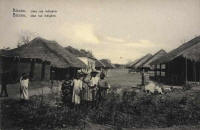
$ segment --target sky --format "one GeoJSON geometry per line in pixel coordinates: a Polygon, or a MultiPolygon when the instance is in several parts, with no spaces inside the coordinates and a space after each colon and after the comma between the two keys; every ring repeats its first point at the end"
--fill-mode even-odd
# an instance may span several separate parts
{"type": "Polygon", "coordinates": [[[41,0],[0,0],[0,48],[10,47],[11,48],[15,48],[19,40],[22,35],[30,34],[34,37],[39,36],[48,40],[54,40],[64,47],[69,45],[79,49],[83,48],[90,51],[99,59],[106,58],[110,59],[114,63],[127,63],[128,61],[132,61],[149,53],[153,54],[162,49],[169,51],[177,47],[183,43],[195,37],[200,35],[200,0],[41,0]],[[47,18],[29,17],[31,10],[49,10],[57,10],[56,17],[47,18]],[[26,17],[13,17],[13,8],[26,10],[26,17]]]}

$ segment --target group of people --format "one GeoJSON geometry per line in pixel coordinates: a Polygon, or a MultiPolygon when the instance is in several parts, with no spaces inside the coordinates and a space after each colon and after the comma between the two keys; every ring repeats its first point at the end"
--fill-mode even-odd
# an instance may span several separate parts
{"type": "Polygon", "coordinates": [[[99,72],[95,71],[92,71],[90,74],[82,72],[76,74],[75,78],[73,80],[68,74],[66,78],[66,79],[62,85],[62,96],[65,101],[68,105],[79,106],[79,104],[83,104],[89,106],[96,106],[99,102],[103,101],[107,93],[107,91],[110,87],[109,83],[108,82],[105,78],[105,75],[102,71],[99,75],[99,72]]]}
{"type": "MultiPolygon", "coordinates": [[[[106,79],[105,80],[105,75],[102,71],[101,73],[97,71],[92,71],[91,73],[79,72],[74,76],[76,77],[71,77],[69,73],[66,76],[66,80],[62,83],[61,94],[62,98],[64,102],[72,106],[79,106],[79,104],[85,104],[88,106],[96,106],[99,102],[103,101],[107,93],[107,91],[110,87],[110,85],[106,79]]],[[[23,102],[29,100],[28,88],[29,86],[29,76],[25,73],[23,73],[20,78],[19,81],[20,84],[19,88],[20,98],[23,102]]],[[[1,96],[5,95],[3,96],[7,97],[8,96],[7,89],[7,76],[3,75],[1,83],[1,96]]]]}

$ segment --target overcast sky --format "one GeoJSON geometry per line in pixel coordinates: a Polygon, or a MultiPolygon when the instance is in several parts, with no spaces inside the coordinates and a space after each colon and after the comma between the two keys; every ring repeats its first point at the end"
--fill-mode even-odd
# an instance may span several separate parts
{"type": "Polygon", "coordinates": [[[64,47],[70,45],[78,49],[83,48],[92,51],[97,58],[109,58],[115,63],[126,63],[127,61],[136,59],[148,53],[154,53],[161,49],[168,51],[177,47],[185,41],[188,41],[196,36],[200,35],[200,0],[0,0],[0,48],[7,47],[15,48],[20,35],[27,31],[35,34],[49,40],[55,40],[64,47]],[[57,10],[57,18],[30,18],[29,15],[31,9],[50,9],[57,10]],[[20,9],[26,9],[28,18],[20,18],[12,17],[12,12],[13,8],[20,9]]]}

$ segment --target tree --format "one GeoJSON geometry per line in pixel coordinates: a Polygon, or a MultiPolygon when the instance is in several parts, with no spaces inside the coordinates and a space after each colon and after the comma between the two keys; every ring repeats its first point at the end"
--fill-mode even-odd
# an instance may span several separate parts
{"type": "Polygon", "coordinates": [[[81,52],[86,55],[90,57],[94,57],[93,53],[91,52],[93,51],[88,51],[84,49],[80,49],[80,53],[81,52]]]}
{"type": "Polygon", "coordinates": [[[35,36],[36,38],[36,33],[35,33],[28,31],[22,31],[19,37],[18,44],[17,42],[17,47],[19,47],[25,44],[28,44],[35,36]]]}

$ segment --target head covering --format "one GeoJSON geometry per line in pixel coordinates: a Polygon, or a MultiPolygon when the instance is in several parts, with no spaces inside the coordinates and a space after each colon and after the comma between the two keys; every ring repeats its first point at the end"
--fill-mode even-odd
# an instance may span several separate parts
{"type": "Polygon", "coordinates": [[[96,70],[92,70],[91,74],[97,74],[100,73],[96,70]]]}

